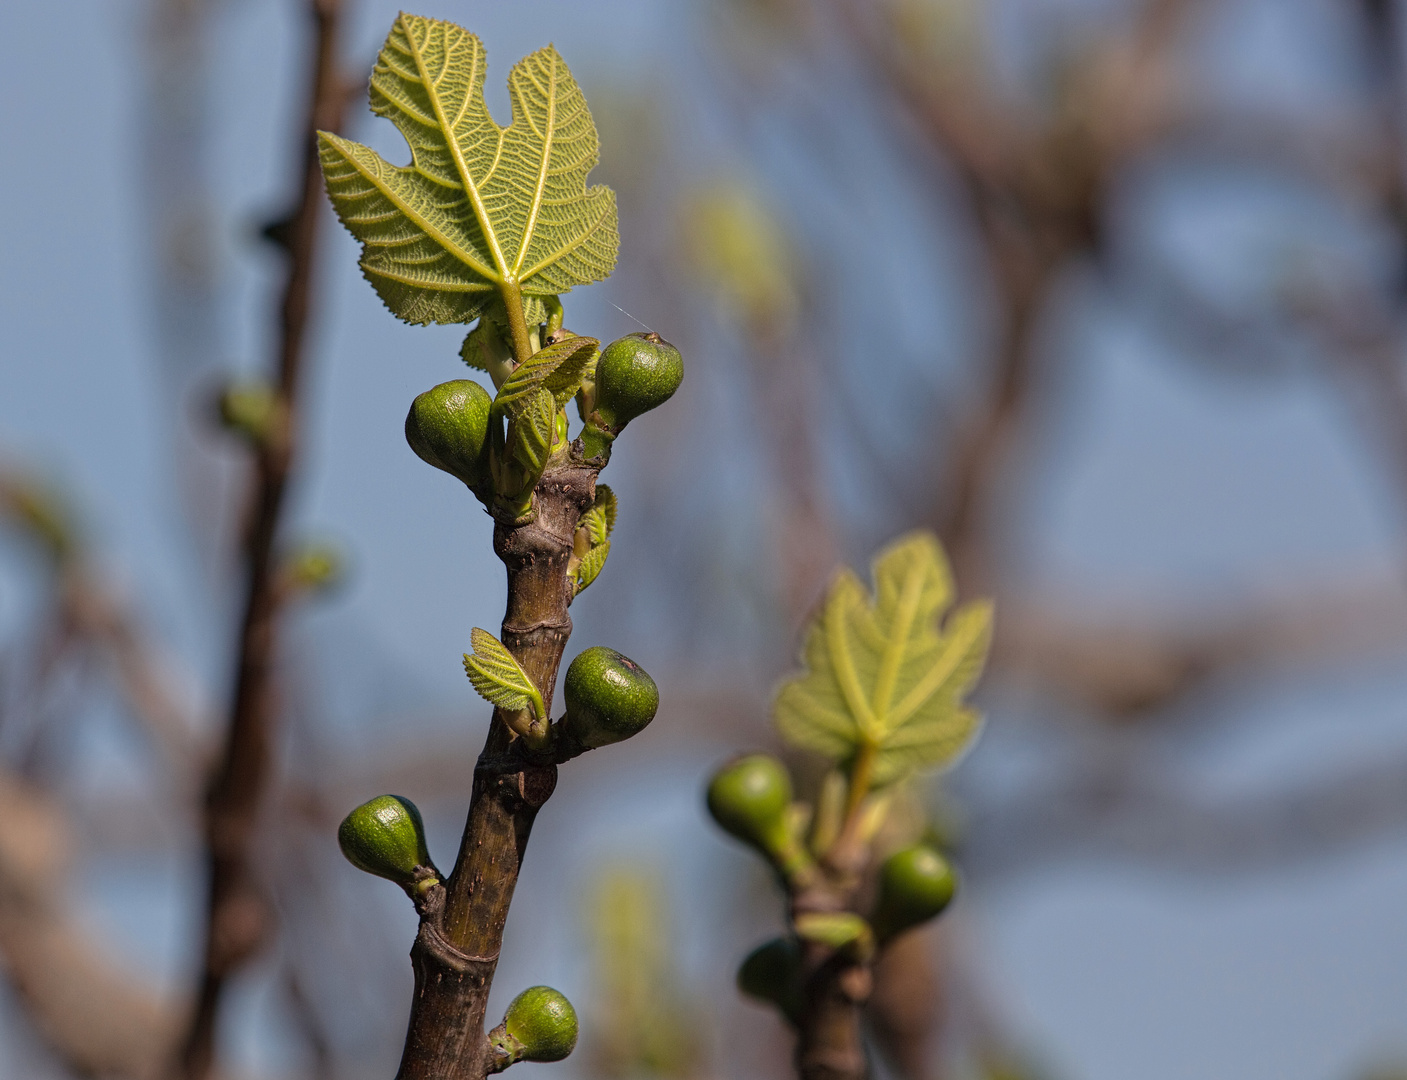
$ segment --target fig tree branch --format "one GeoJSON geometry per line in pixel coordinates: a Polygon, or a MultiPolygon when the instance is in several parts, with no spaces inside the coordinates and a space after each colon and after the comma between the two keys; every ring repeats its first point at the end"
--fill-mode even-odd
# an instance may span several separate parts
{"type": "Polygon", "coordinates": [[[314,132],[338,127],[346,98],[338,54],[341,0],[309,0],[306,11],[313,24],[313,55],[307,110],[299,129],[302,152],[297,209],[286,224],[287,272],[280,305],[280,332],[273,383],[277,419],[266,436],[254,444],[250,518],[243,555],[244,597],[226,734],[206,790],[203,825],[208,877],[204,952],[195,1005],[181,1048],[180,1069],[187,1080],[204,1080],[212,1073],[218,1010],[228,978],[266,940],[271,914],[251,860],[260,804],[268,782],[278,706],[275,687],[280,599],[277,543],[299,437],[299,397],[320,222],[324,212],[322,180],[314,132]]]}

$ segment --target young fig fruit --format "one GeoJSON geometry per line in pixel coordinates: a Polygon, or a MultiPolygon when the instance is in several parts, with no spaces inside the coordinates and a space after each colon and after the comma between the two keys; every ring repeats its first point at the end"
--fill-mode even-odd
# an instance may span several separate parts
{"type": "Polygon", "coordinates": [[[949,862],[935,849],[923,844],[917,844],[894,853],[885,860],[879,873],[879,898],[872,922],[877,936],[882,942],[938,915],[950,904],[956,889],[956,876],[949,862]]]}
{"type": "Polygon", "coordinates": [[[536,986],[523,991],[509,1005],[502,1024],[490,1034],[490,1040],[495,1049],[505,1056],[503,1066],[522,1060],[537,1062],[554,1062],[566,1058],[574,1049],[578,1034],[578,1018],[568,999],[555,989],[545,986],[536,986]]]}
{"type": "Polygon", "coordinates": [[[586,750],[627,739],[645,728],[655,716],[659,702],[658,688],[653,680],[638,664],[613,649],[597,646],[585,650],[575,658],[569,667],[564,680],[566,715],[563,721],[564,733],[586,750]]]}
{"type": "Polygon", "coordinates": [[[405,433],[408,444],[423,461],[456,477],[477,492],[485,489],[489,481],[486,439],[491,400],[486,391],[474,380],[454,380],[439,385],[415,397],[406,419],[405,433]]]}
{"type": "Polygon", "coordinates": [[[655,333],[635,332],[614,342],[604,349],[597,362],[594,375],[594,409],[607,438],[613,438],[633,419],[667,401],[679,387],[683,376],[683,361],[678,350],[655,333]]]}
{"type": "Polygon", "coordinates": [[[787,846],[788,836],[787,814],[792,798],[791,779],[782,763],[767,755],[757,754],[741,758],[723,767],[714,777],[707,790],[707,806],[713,818],[727,833],[770,854],[774,854],[787,846]]]}
{"type": "Polygon", "coordinates": [[[747,996],[773,1004],[791,1023],[797,1023],[802,1011],[801,954],[798,942],[794,938],[782,937],[768,941],[754,950],[744,959],[737,973],[737,984],[740,991],[747,996]]]}
{"type": "Polygon", "coordinates": [[[423,824],[419,811],[410,800],[394,795],[382,795],[362,804],[345,817],[338,829],[338,841],[345,858],[359,869],[395,882],[410,892],[423,891],[438,880],[438,874],[431,861],[426,844],[423,824]]]}

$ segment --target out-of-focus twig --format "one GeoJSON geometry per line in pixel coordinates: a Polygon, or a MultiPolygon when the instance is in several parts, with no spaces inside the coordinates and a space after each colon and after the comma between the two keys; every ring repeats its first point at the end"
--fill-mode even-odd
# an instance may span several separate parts
{"type": "Polygon", "coordinates": [[[278,709],[274,680],[280,596],[276,546],[298,435],[298,402],[323,193],[314,132],[338,129],[347,97],[338,54],[341,0],[309,0],[307,9],[315,27],[307,114],[298,131],[303,146],[297,209],[279,232],[289,257],[281,308],[281,330],[274,383],[280,421],[255,448],[250,518],[245,547],[245,603],[239,636],[233,695],[225,738],[207,793],[204,822],[209,875],[205,949],[197,999],[181,1053],[180,1072],[190,1080],[203,1080],[212,1072],[218,1008],[228,976],[256,951],[266,937],[271,914],[251,858],[261,799],[269,777],[274,722],[278,709]]]}
{"type": "Polygon", "coordinates": [[[117,966],[62,900],[70,844],[63,811],[39,789],[0,768],[0,962],[39,1033],[68,1068],[81,1075],[150,1080],[158,1075],[179,1023],[175,1002],[162,1000],[156,991],[117,966]]]}

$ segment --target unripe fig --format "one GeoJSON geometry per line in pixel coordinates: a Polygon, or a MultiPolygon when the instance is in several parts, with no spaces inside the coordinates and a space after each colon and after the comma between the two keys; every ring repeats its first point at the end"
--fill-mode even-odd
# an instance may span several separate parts
{"type": "Polygon", "coordinates": [[[405,422],[405,435],[410,446],[423,461],[456,477],[476,491],[484,487],[489,479],[486,440],[489,413],[493,403],[486,391],[474,380],[454,380],[439,385],[415,397],[405,422]]]}
{"type": "Polygon", "coordinates": [[[683,377],[683,361],[678,350],[655,333],[635,332],[608,345],[600,356],[595,369],[595,410],[607,428],[615,435],[636,417],[661,405],[678,389],[683,377]]]}
{"type": "Polygon", "coordinates": [[[624,740],[644,729],[655,716],[659,702],[658,688],[652,678],[636,663],[613,649],[598,646],[586,649],[574,659],[568,669],[564,682],[566,714],[563,724],[565,733],[584,748],[594,748],[624,740]]]}
{"type": "Polygon", "coordinates": [[[495,1042],[514,1060],[549,1062],[563,1060],[573,1051],[578,1035],[578,1018],[568,999],[555,989],[545,986],[536,986],[523,991],[510,1004],[501,1027],[507,1039],[501,1037],[495,1042]]]}
{"type": "Polygon", "coordinates": [[[799,944],[794,938],[783,937],[771,940],[758,947],[744,959],[737,973],[737,986],[743,994],[775,1005],[787,1019],[796,1022],[802,1010],[801,955],[799,944]]]}
{"type": "Polygon", "coordinates": [[[879,899],[872,922],[879,938],[886,940],[905,930],[933,918],[942,912],[952,900],[956,889],[956,877],[950,864],[938,851],[926,845],[919,844],[898,851],[885,860],[879,873],[879,899]]]}
{"type": "Polygon", "coordinates": [[[437,877],[427,849],[423,824],[419,811],[410,800],[394,795],[383,795],[364,803],[346,816],[338,829],[339,844],[344,855],[353,865],[367,872],[395,882],[408,889],[427,882],[432,883],[437,877]]]}
{"type": "Polygon", "coordinates": [[[744,757],[727,765],[716,774],[708,788],[706,805],[716,822],[730,834],[769,853],[778,852],[786,846],[787,832],[786,819],[792,796],[790,778],[784,766],[772,757],[760,754],[744,757]]]}

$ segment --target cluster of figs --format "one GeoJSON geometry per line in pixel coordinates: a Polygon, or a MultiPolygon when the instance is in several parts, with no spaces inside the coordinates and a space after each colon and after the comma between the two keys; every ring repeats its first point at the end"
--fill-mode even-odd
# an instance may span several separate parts
{"type": "MultiPolygon", "coordinates": [[[[636,332],[610,343],[601,353],[576,394],[584,426],[580,433],[584,459],[593,460],[607,456],[614,440],[631,420],[660,406],[672,396],[683,380],[683,361],[678,349],[653,332],[636,332]]],[[[406,419],[405,434],[411,447],[425,462],[460,479],[483,501],[488,502],[493,489],[488,436],[493,399],[477,381],[463,379],[445,382],[417,396],[406,419]]],[[[565,438],[564,416],[559,414],[557,438],[565,438]]]]}
{"type": "MultiPolygon", "coordinates": [[[[753,754],[728,763],[716,773],[707,790],[707,807],[720,828],[760,852],[786,879],[811,859],[797,825],[791,780],[784,764],[769,755],[753,754]]],[[[877,948],[899,935],[940,915],[952,901],[958,881],[950,863],[936,848],[919,842],[891,853],[879,866],[876,901],[866,921],[877,948]]],[[[746,957],[738,971],[738,984],[743,993],[773,1005],[794,1024],[800,1016],[803,992],[800,941],[793,935],[767,941],[746,957]]]]}
{"type": "MultiPolygon", "coordinates": [[[[622,741],[647,727],[658,709],[658,689],[652,678],[638,665],[614,650],[595,646],[580,653],[570,665],[564,682],[565,714],[556,726],[558,735],[573,753],[622,741]]],[[[422,816],[412,801],[397,795],[381,795],[360,805],[345,817],[338,829],[339,846],[348,861],[363,871],[396,882],[417,903],[443,879],[428,851],[422,816]]],[[[577,1038],[577,1016],[566,997],[546,985],[525,990],[510,1004],[502,1024],[490,1034],[490,1040],[507,1061],[556,1062],[571,1053],[577,1038]]]]}
{"type": "MultiPolygon", "coordinates": [[[[656,715],[659,699],[656,683],[638,664],[613,649],[592,646],[572,661],[563,680],[565,715],[552,727],[554,747],[560,759],[626,739],[644,729],[656,715]]],[[[654,333],[637,333],[614,342],[604,349],[576,395],[584,424],[580,435],[586,460],[607,456],[612,442],[631,420],[665,402],[681,384],[683,363],[677,350],[654,333]]],[[[493,401],[482,386],[473,380],[453,380],[417,396],[404,425],[408,442],[419,458],[461,480],[486,504],[494,494],[488,437],[493,401]]],[[[342,822],[337,833],[342,852],[356,868],[397,883],[418,905],[443,879],[428,853],[422,816],[410,799],[383,794],[355,808],[342,822]]],[[[566,1058],[575,1046],[578,1028],[576,1013],[566,997],[551,987],[535,986],[518,995],[508,1007],[502,1023],[488,1035],[503,1066],[518,1061],[550,1062],[566,1058]]],[[[566,434],[559,413],[556,445],[566,434]]]]}

